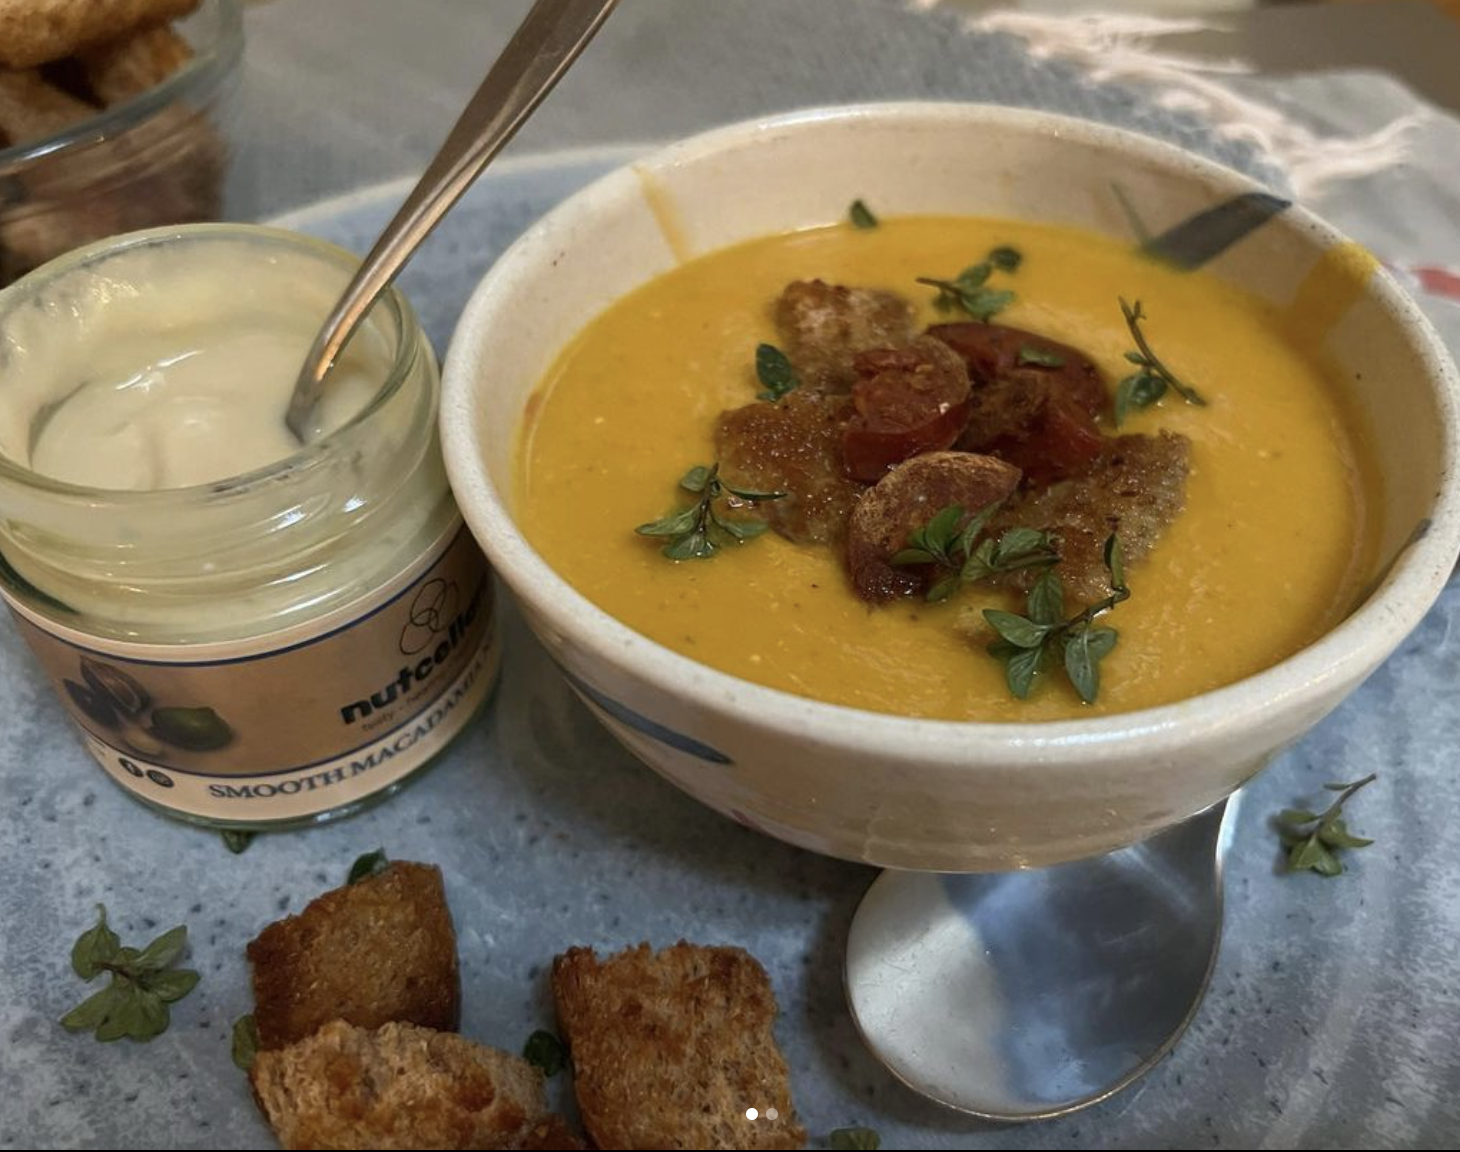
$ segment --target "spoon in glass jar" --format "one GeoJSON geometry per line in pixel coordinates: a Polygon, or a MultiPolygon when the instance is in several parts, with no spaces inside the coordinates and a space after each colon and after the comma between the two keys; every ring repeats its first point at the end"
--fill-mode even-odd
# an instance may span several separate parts
{"type": "Polygon", "coordinates": [[[1233,833],[1238,796],[1148,840],[1091,860],[1013,872],[963,875],[886,871],[873,883],[854,917],[847,944],[845,978],[853,1018],[873,1054],[909,1087],[943,1104],[987,1120],[1012,1122],[1054,1118],[1099,1103],[1134,1083],[1170,1051],[1197,1012],[1215,965],[1222,925],[1223,860],[1233,833]]]}
{"type": "Polygon", "coordinates": [[[432,230],[522,126],[589,43],[618,0],[537,0],[484,80],[414,189],[365,259],[316,337],[297,381],[286,416],[286,423],[301,444],[309,439],[311,417],[332,366],[364,317],[432,230]]]}

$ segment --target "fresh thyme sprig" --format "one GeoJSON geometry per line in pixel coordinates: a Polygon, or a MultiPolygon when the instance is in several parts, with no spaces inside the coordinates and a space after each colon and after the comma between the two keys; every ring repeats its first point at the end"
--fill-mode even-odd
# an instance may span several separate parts
{"type": "Polygon", "coordinates": [[[1121,309],[1138,350],[1125,353],[1127,360],[1138,366],[1139,370],[1123,379],[1117,387],[1114,411],[1116,425],[1123,423],[1130,410],[1146,408],[1158,402],[1169,388],[1177,392],[1187,404],[1206,406],[1207,402],[1195,389],[1181,381],[1154,353],[1140,327],[1141,322],[1147,318],[1138,299],[1132,307],[1123,297],[1118,297],[1121,309]]]}
{"type": "Polygon", "coordinates": [[[996,574],[1057,564],[1059,556],[1048,533],[1019,527],[1005,531],[996,539],[987,536],[980,541],[989,520],[1003,502],[995,502],[978,511],[964,525],[965,509],[956,505],[944,508],[923,527],[910,534],[905,548],[893,556],[892,563],[899,566],[933,564],[947,573],[932,584],[925,597],[929,602],[940,602],[948,599],[965,584],[975,583],[996,574]]]}
{"type": "Polygon", "coordinates": [[[1022,263],[1022,255],[1018,250],[1008,246],[999,246],[990,251],[985,260],[966,268],[951,280],[928,277],[917,277],[915,282],[939,289],[935,304],[941,310],[961,308],[976,319],[986,322],[1013,303],[1016,297],[1014,291],[987,287],[987,282],[995,271],[1014,272],[1022,263]]]}
{"type": "Polygon", "coordinates": [[[661,549],[664,556],[674,560],[705,559],[712,557],[722,546],[731,543],[742,543],[761,535],[769,525],[761,519],[727,519],[716,511],[716,504],[727,495],[735,501],[752,504],[783,498],[787,493],[778,491],[767,492],[731,487],[718,477],[719,463],[709,466],[695,466],[679,482],[680,487],[700,497],[695,503],[655,521],[640,525],[634,530],[641,536],[669,538],[670,542],[661,549]]]}
{"type": "Polygon", "coordinates": [[[1101,661],[1114,649],[1119,635],[1114,629],[1095,626],[1094,620],[1131,596],[1125,581],[1122,550],[1118,538],[1112,533],[1104,545],[1104,559],[1112,591],[1107,597],[1065,619],[1063,589],[1055,568],[1046,569],[1028,593],[1026,616],[987,608],[982,614],[1000,638],[988,647],[990,654],[1004,663],[1009,690],[1019,699],[1027,699],[1035,677],[1057,652],[1067,676],[1084,703],[1094,703],[1099,693],[1101,661]]]}
{"type": "Polygon", "coordinates": [[[69,1031],[91,1031],[99,1041],[114,1041],[126,1036],[145,1042],[164,1032],[170,1023],[169,1004],[184,997],[198,984],[199,972],[172,967],[187,947],[187,928],[182,925],[164,933],[141,950],[122,946],[116,933],[107,925],[105,907],[98,904],[98,923],[78,937],[71,952],[71,965],[78,976],[88,982],[104,972],[110,975],[110,983],[62,1017],[59,1023],[69,1031]]]}
{"type": "Polygon", "coordinates": [[[876,229],[880,221],[861,198],[853,201],[849,209],[849,221],[855,228],[863,230],[876,229]]]}
{"type": "Polygon", "coordinates": [[[1301,809],[1286,809],[1277,816],[1280,839],[1287,850],[1287,868],[1289,872],[1310,870],[1326,877],[1333,877],[1343,873],[1344,867],[1337,853],[1342,850],[1363,848],[1372,844],[1372,840],[1354,835],[1348,831],[1343,815],[1344,805],[1359,791],[1378,777],[1372,773],[1363,779],[1350,783],[1329,783],[1324,788],[1340,794],[1333,804],[1321,814],[1301,809]]]}
{"type": "Polygon", "coordinates": [[[800,386],[800,380],[789,358],[777,347],[768,343],[762,343],[757,346],[755,360],[757,378],[764,387],[763,391],[757,394],[758,399],[774,402],[779,400],[800,386]]]}

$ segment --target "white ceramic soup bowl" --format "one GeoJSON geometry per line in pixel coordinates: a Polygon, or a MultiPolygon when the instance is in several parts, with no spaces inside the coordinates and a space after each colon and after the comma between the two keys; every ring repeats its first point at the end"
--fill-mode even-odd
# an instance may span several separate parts
{"type": "Polygon", "coordinates": [[[1052,115],[979,106],[924,103],[816,110],[728,127],[677,144],[583,189],[536,224],[490,269],[466,308],[446,361],[441,431],[449,473],[464,516],[543,644],[608,730],[648,765],[702,802],[759,830],[811,850],[883,866],[942,871],[980,871],[1044,865],[1106,851],[1151,835],[1228,795],[1338,704],[1396,648],[1438,596],[1460,550],[1459,427],[1456,368],[1411,300],[1358,249],[1310,213],[1281,203],[1235,172],[1144,137],[1052,115]],[[1188,221],[1166,251],[1277,304],[1289,303],[1320,259],[1352,270],[1352,304],[1332,315],[1323,340],[1370,421],[1385,484],[1381,554],[1388,566],[1363,605],[1316,643],[1256,676],[1174,705],[1086,720],[1017,724],[932,721],[848,709],[769,689],[705,667],[638,634],[582,597],[535,552],[514,523],[514,463],[524,406],[559,352],[592,316],[635,287],[684,261],[743,240],[838,221],[855,195],[887,215],[926,213],[982,215],[1062,223],[1135,242],[1116,189],[1157,234],[1188,221]]]}

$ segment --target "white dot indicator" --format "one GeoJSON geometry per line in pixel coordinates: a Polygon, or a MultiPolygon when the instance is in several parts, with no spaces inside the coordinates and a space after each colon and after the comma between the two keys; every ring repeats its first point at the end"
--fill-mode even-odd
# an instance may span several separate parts
{"type": "Polygon", "coordinates": [[[751,1107],[746,1109],[745,1114],[747,1120],[753,1121],[757,1119],[759,1114],[757,1108],[751,1107]]]}
{"type": "Polygon", "coordinates": [[[773,1121],[777,1120],[779,1115],[778,1110],[773,1107],[767,1109],[765,1115],[768,1120],[773,1121]]]}

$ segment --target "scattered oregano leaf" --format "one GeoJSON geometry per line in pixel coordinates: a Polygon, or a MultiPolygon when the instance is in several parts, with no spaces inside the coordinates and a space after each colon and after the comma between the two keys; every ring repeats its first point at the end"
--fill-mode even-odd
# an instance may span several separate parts
{"type": "Polygon", "coordinates": [[[187,948],[187,928],[181,925],[164,933],[142,949],[124,946],[107,924],[105,906],[98,905],[98,923],[75,940],[71,953],[71,965],[78,976],[89,982],[102,973],[110,976],[109,984],[64,1015],[59,1022],[69,1031],[90,1031],[99,1041],[109,1042],[125,1037],[146,1042],[165,1031],[171,1019],[168,1005],[187,995],[200,980],[197,971],[172,967],[187,948]]]}

